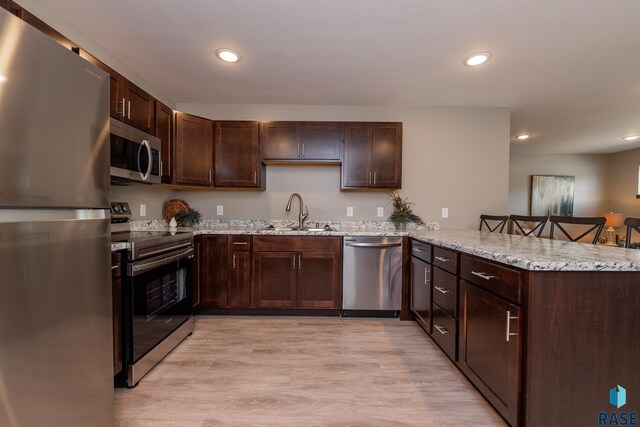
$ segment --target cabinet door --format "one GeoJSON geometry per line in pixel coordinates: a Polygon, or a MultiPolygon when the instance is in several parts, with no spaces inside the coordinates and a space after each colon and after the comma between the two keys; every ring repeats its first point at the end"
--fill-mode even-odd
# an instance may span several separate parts
{"type": "Polygon", "coordinates": [[[301,158],[301,131],[299,122],[268,122],[262,123],[261,130],[261,135],[263,143],[263,158],[266,160],[292,160],[301,158]]]}
{"type": "Polygon", "coordinates": [[[259,126],[259,122],[217,122],[215,136],[215,187],[231,187],[260,188],[262,180],[262,166],[260,157],[259,126]]]}
{"type": "Polygon", "coordinates": [[[341,123],[325,122],[303,122],[300,127],[301,143],[301,158],[308,161],[317,160],[330,160],[339,161],[341,148],[343,139],[343,129],[341,123]]]}
{"type": "Polygon", "coordinates": [[[372,128],[370,124],[366,123],[345,123],[344,128],[344,156],[341,171],[341,185],[342,189],[370,187],[373,181],[372,164],[372,128]]]}
{"type": "Polygon", "coordinates": [[[292,252],[254,252],[253,259],[253,305],[257,307],[294,307],[296,300],[295,295],[296,267],[296,254],[292,252]]]}
{"type": "Polygon", "coordinates": [[[127,111],[126,122],[135,127],[145,132],[149,133],[153,132],[154,102],[154,98],[139,87],[128,81],[125,86],[126,90],[127,111]]]}
{"type": "Polygon", "coordinates": [[[402,145],[402,123],[372,123],[372,170],[373,174],[372,183],[373,187],[380,188],[396,189],[401,188],[402,145]]]}
{"type": "Polygon", "coordinates": [[[162,168],[161,173],[161,178],[163,183],[172,183],[173,153],[174,138],[173,129],[173,110],[167,106],[156,100],[155,105],[155,134],[161,141],[161,164],[162,168]]]}
{"type": "Polygon", "coordinates": [[[297,272],[296,303],[297,307],[306,308],[339,309],[341,306],[340,302],[341,284],[341,256],[340,252],[303,252],[295,255],[297,259],[296,266],[297,272]]]}
{"type": "Polygon", "coordinates": [[[176,136],[175,159],[175,180],[177,184],[191,184],[196,185],[211,186],[213,182],[213,123],[209,120],[179,112],[176,115],[176,136]]]}
{"type": "Polygon", "coordinates": [[[196,252],[201,299],[201,306],[206,307],[227,307],[228,303],[227,273],[227,262],[228,258],[227,243],[228,236],[220,235],[210,235],[208,236],[201,236],[196,239],[196,252]]]}
{"type": "Polygon", "coordinates": [[[251,251],[232,251],[229,261],[228,287],[229,295],[228,299],[229,307],[250,307],[251,303],[250,293],[251,287],[251,251]]]}
{"type": "Polygon", "coordinates": [[[411,306],[414,316],[428,333],[432,333],[432,316],[431,318],[432,302],[431,269],[431,265],[415,257],[411,257],[411,271],[412,275],[411,288],[411,306]]]}
{"type": "Polygon", "coordinates": [[[517,425],[519,417],[521,362],[521,326],[523,322],[521,308],[507,301],[461,279],[460,284],[460,320],[459,367],[471,381],[511,425],[517,425]]]}

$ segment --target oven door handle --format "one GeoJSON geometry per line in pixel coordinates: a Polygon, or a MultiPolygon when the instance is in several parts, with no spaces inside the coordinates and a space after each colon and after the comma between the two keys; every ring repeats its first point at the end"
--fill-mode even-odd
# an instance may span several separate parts
{"type": "Polygon", "coordinates": [[[145,262],[131,264],[129,272],[131,276],[135,276],[143,273],[153,269],[159,267],[166,265],[181,259],[186,258],[193,255],[193,248],[186,249],[187,250],[172,254],[163,258],[145,262]]]}

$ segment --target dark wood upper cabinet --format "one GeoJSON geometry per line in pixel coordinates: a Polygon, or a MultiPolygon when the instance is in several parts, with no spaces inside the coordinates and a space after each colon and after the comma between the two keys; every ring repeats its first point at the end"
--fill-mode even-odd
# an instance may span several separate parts
{"type": "Polygon", "coordinates": [[[265,167],[260,158],[259,122],[229,121],[216,122],[215,129],[215,171],[214,186],[225,188],[248,188],[265,189],[265,167]]]}
{"type": "Polygon", "coordinates": [[[341,183],[341,189],[396,189],[401,188],[402,162],[402,123],[344,123],[344,150],[342,166],[341,183]]]}
{"type": "Polygon", "coordinates": [[[266,122],[262,124],[263,157],[266,162],[281,163],[339,163],[343,136],[343,123],[331,122],[266,122]]]}
{"type": "Polygon", "coordinates": [[[114,117],[127,123],[141,130],[150,134],[154,132],[153,122],[155,105],[155,99],[142,89],[120,76],[123,81],[120,85],[122,92],[118,94],[118,102],[122,105],[121,114],[116,114],[114,117]]]}
{"type": "Polygon", "coordinates": [[[261,126],[262,147],[264,160],[296,160],[300,158],[300,126],[299,122],[263,122],[261,126]]]}
{"type": "Polygon", "coordinates": [[[175,116],[176,120],[175,163],[174,167],[176,184],[212,186],[213,182],[213,121],[184,113],[177,112],[175,116]]]}
{"type": "Polygon", "coordinates": [[[161,176],[162,182],[171,184],[173,175],[173,158],[174,136],[174,127],[173,110],[167,106],[156,100],[155,105],[155,134],[161,141],[161,167],[162,165],[161,176]]]}
{"type": "Polygon", "coordinates": [[[146,92],[125,78],[103,62],[81,48],[72,49],[81,57],[110,74],[110,113],[111,117],[129,124],[141,130],[150,134],[155,134],[155,99],[146,92]]]}
{"type": "Polygon", "coordinates": [[[343,138],[343,128],[341,123],[323,122],[303,122],[301,125],[301,154],[303,160],[316,160],[339,161],[343,138]]]}

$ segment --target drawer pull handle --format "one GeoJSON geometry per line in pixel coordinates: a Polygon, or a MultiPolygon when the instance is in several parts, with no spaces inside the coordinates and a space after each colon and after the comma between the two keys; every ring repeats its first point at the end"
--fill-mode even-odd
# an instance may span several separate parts
{"type": "Polygon", "coordinates": [[[111,268],[112,270],[116,270],[119,266],[120,265],[112,265],[111,268]]]}
{"type": "Polygon", "coordinates": [[[248,243],[246,242],[233,242],[233,245],[248,245],[248,243]]]}
{"type": "Polygon", "coordinates": [[[445,327],[437,325],[434,324],[434,326],[440,333],[444,335],[448,334],[452,333],[445,328],[445,327]]]}
{"type": "Polygon", "coordinates": [[[435,260],[436,259],[442,262],[450,262],[451,260],[450,258],[444,257],[435,256],[435,260]]]}
{"type": "Polygon", "coordinates": [[[434,286],[434,290],[435,289],[442,293],[442,294],[446,294],[452,292],[444,288],[436,286],[434,286]]]}
{"type": "Polygon", "coordinates": [[[486,280],[490,280],[496,278],[496,276],[487,275],[486,273],[481,272],[471,271],[471,274],[486,280]]]}
{"type": "Polygon", "coordinates": [[[421,252],[419,253],[426,252],[422,249],[418,248],[414,248],[412,249],[416,252],[421,252]]]}
{"type": "Polygon", "coordinates": [[[517,333],[510,332],[510,321],[512,320],[516,320],[520,319],[516,316],[511,316],[511,312],[507,310],[506,315],[506,342],[509,342],[511,336],[516,336],[519,334],[517,333]]]}

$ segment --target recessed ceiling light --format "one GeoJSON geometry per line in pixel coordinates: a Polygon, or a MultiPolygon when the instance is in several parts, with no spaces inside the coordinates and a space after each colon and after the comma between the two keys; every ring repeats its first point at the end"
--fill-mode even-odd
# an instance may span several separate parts
{"type": "Polygon", "coordinates": [[[0,75],[0,83],[3,83],[7,81],[7,77],[3,76],[5,75],[0,75]]]}
{"type": "Polygon", "coordinates": [[[525,140],[529,138],[531,136],[528,134],[523,134],[516,136],[516,139],[521,140],[525,140]]]}
{"type": "Polygon", "coordinates": [[[640,138],[640,135],[629,135],[631,136],[626,136],[621,139],[625,140],[630,141],[640,138]]]}
{"type": "Polygon", "coordinates": [[[225,48],[221,48],[216,51],[216,56],[217,54],[218,58],[226,62],[233,63],[240,61],[240,57],[239,53],[233,50],[225,48]]]}
{"type": "Polygon", "coordinates": [[[491,56],[491,54],[487,52],[478,52],[480,53],[475,53],[471,55],[464,60],[464,64],[468,66],[477,66],[482,64],[489,60],[491,56]]]}

